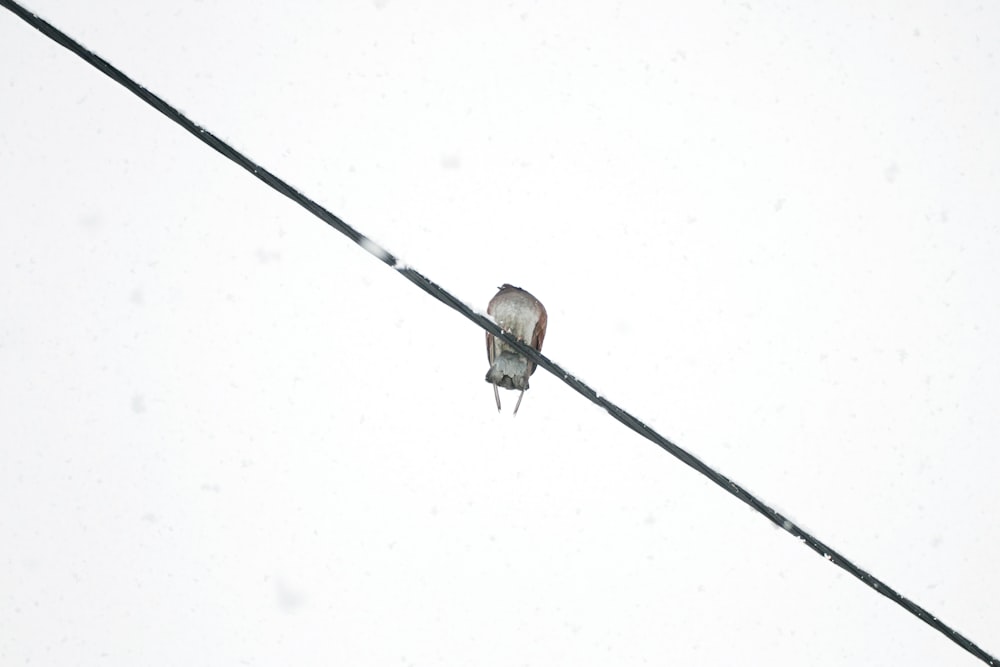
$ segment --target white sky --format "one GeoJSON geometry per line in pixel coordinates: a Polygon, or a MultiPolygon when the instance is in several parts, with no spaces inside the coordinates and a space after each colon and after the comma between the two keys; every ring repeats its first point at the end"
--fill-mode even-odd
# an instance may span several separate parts
{"type": "MultiPolygon", "coordinates": [[[[48,665],[788,665],[983,664],[539,371],[516,419],[494,410],[482,333],[360,249],[201,144],[80,60],[3,10],[0,32],[0,663],[48,665]]],[[[574,2],[138,2],[31,0],[36,11],[465,300],[482,308],[503,281],[529,288],[549,309],[545,353],[980,644],[1000,652],[1000,456],[1000,295],[1000,4],[960,2],[746,3],[574,2]]]]}

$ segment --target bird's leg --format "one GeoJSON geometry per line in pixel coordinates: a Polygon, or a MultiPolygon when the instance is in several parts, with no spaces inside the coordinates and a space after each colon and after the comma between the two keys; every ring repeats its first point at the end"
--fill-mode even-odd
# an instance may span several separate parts
{"type": "Polygon", "coordinates": [[[494,382],[493,386],[496,403],[498,412],[502,411],[501,410],[501,404],[497,386],[494,382]]]}
{"type": "Polygon", "coordinates": [[[519,407],[524,395],[524,390],[522,390],[518,398],[513,414],[514,415],[516,416],[519,407]]]}

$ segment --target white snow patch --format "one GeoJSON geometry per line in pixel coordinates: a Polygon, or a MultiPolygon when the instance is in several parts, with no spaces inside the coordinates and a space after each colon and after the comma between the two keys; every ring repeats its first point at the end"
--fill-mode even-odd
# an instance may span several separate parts
{"type": "Polygon", "coordinates": [[[360,246],[383,262],[387,262],[391,254],[381,246],[369,238],[362,236],[359,241],[360,246]]]}

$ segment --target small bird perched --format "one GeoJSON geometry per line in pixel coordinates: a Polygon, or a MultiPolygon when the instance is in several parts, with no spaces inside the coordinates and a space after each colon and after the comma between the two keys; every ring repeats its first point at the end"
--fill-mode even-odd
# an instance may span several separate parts
{"type": "MultiPolygon", "coordinates": [[[[488,305],[487,312],[503,330],[510,333],[519,340],[540,351],[546,331],[547,313],[543,305],[531,294],[520,288],[504,284],[488,305]]],[[[487,332],[486,337],[488,358],[491,365],[485,379],[493,385],[497,409],[501,409],[498,387],[521,391],[514,411],[516,415],[525,391],[529,388],[528,378],[535,370],[536,364],[525,357],[503,340],[487,332]]]]}

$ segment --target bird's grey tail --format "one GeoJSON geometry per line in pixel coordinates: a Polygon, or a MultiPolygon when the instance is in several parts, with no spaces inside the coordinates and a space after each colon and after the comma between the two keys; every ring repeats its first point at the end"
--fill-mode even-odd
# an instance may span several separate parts
{"type": "Polygon", "coordinates": [[[530,364],[524,356],[504,351],[496,358],[486,375],[486,381],[503,388],[523,391],[529,388],[528,381],[530,374],[530,364]]]}

